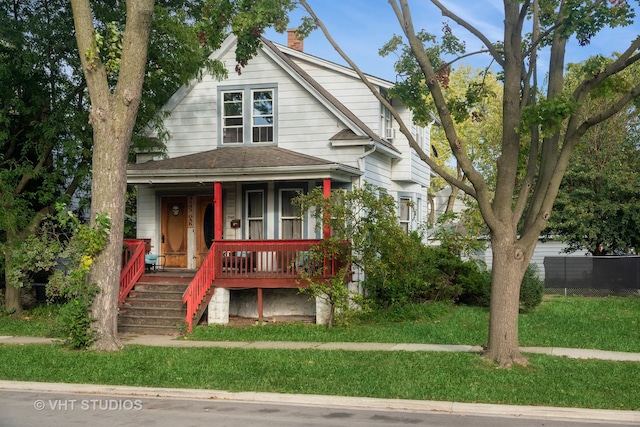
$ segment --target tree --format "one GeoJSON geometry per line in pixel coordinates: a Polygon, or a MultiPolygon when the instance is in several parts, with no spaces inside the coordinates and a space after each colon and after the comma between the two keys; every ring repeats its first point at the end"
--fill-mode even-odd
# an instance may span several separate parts
{"type": "Polygon", "coordinates": [[[84,82],[75,72],[79,65],[72,48],[72,39],[67,36],[67,30],[73,20],[64,0],[5,2],[0,4],[0,112],[0,191],[0,247],[3,253],[5,286],[5,310],[19,314],[22,310],[21,295],[22,282],[16,283],[11,273],[16,264],[15,257],[28,236],[35,232],[44,218],[52,212],[56,202],[68,202],[77,189],[81,188],[89,171],[90,149],[90,135],[86,130],[86,113],[83,102],[84,82]]]}
{"type": "MultiPolygon", "coordinates": [[[[491,42],[481,31],[455,14],[438,0],[431,1],[437,10],[479,39],[484,45],[484,50],[501,70],[502,84],[502,128],[499,155],[496,160],[496,179],[494,192],[489,186],[486,179],[470,159],[465,135],[458,132],[451,107],[443,95],[442,86],[452,61],[446,61],[441,57],[462,55],[463,48],[446,28],[439,50],[434,52],[435,38],[414,29],[408,0],[388,0],[415,59],[415,72],[405,82],[417,90],[402,100],[416,113],[424,113],[424,96],[432,99],[450,147],[469,184],[452,175],[423,152],[412,136],[410,130],[373,85],[368,86],[382,103],[391,110],[403,133],[422,160],[447,181],[475,199],[490,233],[493,256],[489,336],[485,357],[503,367],[528,363],[519,351],[518,334],[518,300],[521,283],[541,232],[546,228],[561,181],[573,151],[590,128],[612,117],[640,95],[640,76],[636,75],[633,84],[616,90],[609,108],[597,114],[587,114],[584,103],[589,96],[596,96],[600,88],[640,59],[640,37],[631,42],[630,46],[617,57],[586,70],[578,86],[566,87],[564,78],[565,56],[569,37],[575,36],[582,45],[587,44],[592,36],[606,26],[614,27],[630,24],[634,15],[630,3],[624,0],[564,1],[542,0],[504,1],[504,39],[498,43],[491,42]],[[544,48],[549,50],[546,87],[538,87],[538,67],[542,60],[537,54],[544,48]]],[[[366,78],[335,42],[305,0],[300,0],[315,24],[319,26],[336,49],[366,82],[366,78]]]]}
{"type": "MultiPolygon", "coordinates": [[[[0,47],[0,88],[0,145],[3,151],[0,173],[0,201],[4,214],[0,219],[0,243],[4,257],[4,272],[7,285],[5,309],[17,313],[21,311],[20,289],[26,283],[11,281],[12,269],[27,270],[34,266],[18,265],[13,261],[26,237],[39,229],[40,222],[51,213],[56,202],[68,203],[73,196],[74,209],[86,211],[92,148],[91,128],[87,126],[88,104],[85,82],[73,37],[68,36],[68,30],[73,24],[73,17],[67,0],[34,0],[16,3],[6,2],[0,3],[3,43],[0,47]]],[[[201,5],[191,0],[170,0],[156,7],[141,103],[134,131],[133,143],[137,149],[150,148],[161,150],[160,141],[145,138],[145,131],[152,125],[160,136],[165,135],[158,111],[179,86],[195,76],[205,64],[209,52],[197,38],[193,22],[198,18],[201,5]]],[[[118,33],[112,23],[122,21],[125,11],[121,4],[97,4],[94,10],[98,41],[109,33],[118,42],[118,33]]],[[[112,57],[109,64],[116,65],[112,57]]]]}
{"type": "MultiPolygon", "coordinates": [[[[637,173],[640,168],[640,117],[638,109],[630,107],[620,111],[609,120],[591,128],[585,135],[580,145],[576,148],[573,161],[569,166],[562,182],[555,206],[556,212],[551,218],[547,234],[568,244],[567,252],[585,249],[595,256],[631,253],[640,247],[640,213],[637,208],[640,198],[637,173]]],[[[592,114],[607,108],[607,103],[599,99],[589,100],[587,111],[592,114]]],[[[617,84],[628,84],[628,78],[639,73],[637,65],[622,75],[617,84]]],[[[577,68],[575,64],[570,70],[577,68]]]]}
{"type": "MultiPolygon", "coordinates": [[[[96,27],[95,15],[89,0],[71,0],[78,51],[90,98],[89,122],[93,131],[93,160],[91,217],[93,221],[99,214],[106,213],[112,224],[109,241],[102,253],[97,256],[89,278],[97,284],[99,291],[93,303],[93,313],[97,333],[94,348],[104,350],[115,350],[120,348],[117,332],[117,302],[124,223],[127,161],[145,78],[149,42],[154,14],[154,0],[128,0],[124,1],[125,21],[121,26],[116,23],[107,23],[108,37],[103,37],[96,27]]],[[[287,14],[291,7],[288,0],[209,0],[203,2],[203,14],[199,22],[199,39],[213,49],[219,47],[230,28],[238,35],[237,64],[236,68],[238,72],[257,51],[260,36],[266,27],[273,25],[280,31],[286,30],[287,14]]],[[[223,67],[218,63],[217,71],[222,71],[223,67]]],[[[121,7],[123,2],[117,2],[116,6],[121,7]]],[[[172,5],[169,0],[162,4],[172,5]]]]}

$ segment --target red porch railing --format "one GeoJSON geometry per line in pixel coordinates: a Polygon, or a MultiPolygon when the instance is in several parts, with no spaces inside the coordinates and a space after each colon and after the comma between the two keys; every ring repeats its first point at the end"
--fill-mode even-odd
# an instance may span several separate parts
{"type": "Polygon", "coordinates": [[[214,242],[211,247],[195,276],[183,295],[182,300],[186,305],[186,316],[185,320],[188,326],[188,331],[192,330],[194,318],[200,305],[203,301],[208,293],[216,276],[215,263],[215,248],[218,243],[214,242]]]}
{"type": "Polygon", "coordinates": [[[319,274],[313,274],[316,279],[329,279],[336,275],[343,264],[338,259],[327,258],[318,266],[313,266],[310,255],[311,248],[319,244],[322,240],[253,240],[249,241],[217,240],[212,245],[201,267],[183,296],[183,301],[187,306],[186,322],[190,331],[199,307],[212,285],[223,288],[257,288],[260,296],[263,288],[293,288],[304,287],[305,283],[301,282],[301,271],[314,269],[319,274]]]}
{"type": "Polygon", "coordinates": [[[135,284],[144,272],[145,266],[144,258],[145,252],[145,244],[142,240],[124,239],[123,258],[123,268],[121,272],[119,290],[118,305],[122,304],[135,284]]]}

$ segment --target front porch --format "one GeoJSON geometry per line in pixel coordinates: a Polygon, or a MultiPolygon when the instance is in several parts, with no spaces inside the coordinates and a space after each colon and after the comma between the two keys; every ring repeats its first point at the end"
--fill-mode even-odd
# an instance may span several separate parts
{"type": "MultiPolygon", "coordinates": [[[[311,263],[309,254],[322,240],[311,240],[262,240],[248,241],[214,240],[204,260],[183,295],[182,300],[186,309],[185,320],[189,330],[198,323],[206,308],[210,307],[209,314],[210,318],[219,319],[229,315],[229,291],[240,289],[256,289],[257,318],[262,321],[264,315],[263,289],[296,289],[307,285],[302,278],[302,271],[314,272],[314,280],[331,280],[345,263],[337,259],[327,256],[320,262],[311,263]]],[[[145,241],[139,240],[126,240],[125,245],[124,258],[125,262],[121,277],[119,306],[123,303],[144,272],[145,241]]]]}

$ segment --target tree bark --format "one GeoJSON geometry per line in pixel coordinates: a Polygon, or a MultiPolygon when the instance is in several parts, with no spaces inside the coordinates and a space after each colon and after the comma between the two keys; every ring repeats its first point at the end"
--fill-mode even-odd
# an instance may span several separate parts
{"type": "Polygon", "coordinates": [[[493,255],[489,329],[489,338],[487,348],[484,354],[484,358],[493,361],[501,367],[508,367],[514,364],[527,365],[527,360],[521,354],[519,350],[518,327],[520,287],[530,258],[516,242],[515,235],[509,236],[509,233],[492,234],[491,242],[493,255]]]}
{"type": "Polygon", "coordinates": [[[89,0],[72,0],[76,38],[91,101],[90,122],[93,128],[94,145],[93,153],[92,200],[91,209],[93,221],[99,213],[107,213],[111,221],[110,235],[106,246],[95,260],[89,279],[98,286],[99,292],[93,302],[92,311],[95,335],[94,350],[117,351],[121,346],[117,333],[117,307],[122,250],[126,187],[126,169],[130,143],[141,97],[153,9],[155,0],[130,0],[126,2],[127,14],[117,85],[112,92],[109,86],[106,69],[100,59],[90,59],[85,53],[94,51],[93,38],[95,32],[89,0]]]}

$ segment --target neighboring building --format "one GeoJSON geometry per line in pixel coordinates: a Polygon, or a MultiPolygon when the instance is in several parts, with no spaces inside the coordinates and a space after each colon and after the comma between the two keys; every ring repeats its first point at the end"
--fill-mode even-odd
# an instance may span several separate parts
{"type": "MultiPolygon", "coordinates": [[[[352,70],[303,52],[302,45],[290,32],[290,47],[278,45],[266,40],[255,58],[238,74],[235,70],[235,37],[229,37],[212,57],[225,63],[230,75],[220,82],[207,75],[176,92],[164,108],[167,113],[164,123],[169,135],[165,157],[152,153],[138,153],[136,164],[128,166],[127,182],[138,186],[137,237],[151,240],[153,251],[164,256],[166,268],[199,269],[214,241],[271,241],[321,238],[310,216],[298,218],[291,203],[292,198],[321,185],[326,192],[337,189],[349,190],[367,183],[383,188],[397,200],[402,225],[409,231],[427,219],[427,191],[430,181],[430,168],[421,160],[398,129],[393,118],[352,70]]],[[[278,285],[256,282],[246,287],[263,289],[269,289],[269,295],[265,294],[265,317],[286,314],[314,315],[319,310],[295,289],[274,290],[278,285]]],[[[255,315],[255,304],[245,304],[240,293],[217,292],[209,309],[209,320],[224,322],[228,314],[255,315]]],[[[253,270],[283,264],[263,251],[261,256],[251,261],[253,270]]],[[[429,137],[426,129],[412,125],[412,130],[429,153],[429,137]]],[[[392,86],[391,82],[373,77],[369,80],[383,95],[392,86]]],[[[411,112],[393,98],[392,104],[407,122],[411,122],[411,112]]],[[[358,288],[359,274],[355,274],[351,287],[358,288]]]]}

